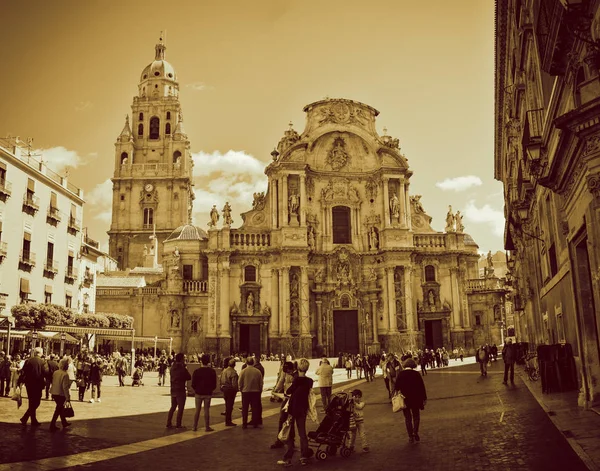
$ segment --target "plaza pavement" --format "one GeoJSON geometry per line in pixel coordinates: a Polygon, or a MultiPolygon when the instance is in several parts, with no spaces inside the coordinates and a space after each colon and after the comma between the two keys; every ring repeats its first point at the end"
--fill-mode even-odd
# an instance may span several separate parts
{"type": "MultiPolygon", "coordinates": [[[[357,453],[346,459],[336,455],[322,462],[314,460],[312,466],[324,469],[410,469],[419,470],[546,469],[588,469],[519,377],[515,387],[502,386],[502,363],[491,366],[488,378],[479,377],[477,365],[450,361],[454,368],[432,370],[425,378],[430,400],[422,416],[421,444],[408,445],[402,415],[392,413],[382,379],[360,385],[366,399],[365,420],[372,453],[357,453]]],[[[43,401],[39,417],[45,424],[40,428],[23,427],[17,422],[23,410],[17,411],[15,402],[3,398],[0,403],[0,464],[0,471],[67,469],[201,469],[228,470],[257,469],[276,469],[275,461],[283,456],[281,451],[268,448],[276,436],[279,405],[264,398],[264,429],[225,428],[217,398],[211,408],[211,424],[216,432],[191,432],[192,410],[186,410],[184,417],[185,431],[164,429],[169,403],[168,388],[159,388],[151,375],[146,375],[146,386],[142,388],[118,388],[115,377],[107,377],[104,386],[104,399],[101,404],[75,403],[76,416],[70,429],[53,433],[46,430],[54,403],[43,401]]],[[[339,385],[351,389],[357,386],[356,378],[345,384],[338,381],[345,379],[345,370],[336,374],[339,385]]],[[[235,408],[234,421],[241,423],[240,412],[235,408]]],[[[587,460],[589,469],[595,469],[593,460],[587,460]]],[[[308,429],[315,429],[317,425],[309,422],[308,429]]],[[[187,408],[194,407],[190,397],[187,408]]],[[[299,466],[295,454],[294,467],[299,466]]]]}

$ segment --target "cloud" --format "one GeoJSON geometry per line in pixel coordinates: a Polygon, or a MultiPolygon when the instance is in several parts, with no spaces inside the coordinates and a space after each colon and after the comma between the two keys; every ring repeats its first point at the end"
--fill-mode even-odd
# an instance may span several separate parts
{"type": "Polygon", "coordinates": [[[83,162],[83,158],[75,151],[66,149],[65,147],[59,146],[46,149],[36,149],[33,153],[41,155],[43,160],[50,169],[58,173],[60,173],[68,167],[78,167],[83,162]]]}
{"type": "Polygon", "coordinates": [[[93,103],[89,101],[80,101],[79,103],[75,105],[75,110],[78,112],[84,111],[92,107],[93,107],[93,103]]]}
{"type": "Polygon", "coordinates": [[[251,210],[253,199],[253,194],[257,192],[266,192],[267,186],[267,178],[264,172],[265,164],[251,155],[241,151],[230,150],[223,154],[217,151],[210,153],[201,152],[192,154],[194,162],[195,191],[194,212],[196,224],[204,227],[209,220],[209,213],[212,206],[216,205],[220,213],[226,201],[230,203],[234,222],[233,226],[238,227],[243,223],[238,214],[251,210]]]}
{"type": "Polygon", "coordinates": [[[113,185],[110,179],[108,179],[97,185],[90,191],[84,195],[86,203],[84,210],[85,214],[94,213],[93,219],[101,221],[103,223],[110,223],[112,216],[112,191],[113,185]]]}
{"type": "Polygon", "coordinates": [[[476,186],[482,186],[482,181],[479,177],[472,175],[468,175],[466,176],[461,176],[453,178],[448,178],[442,181],[435,184],[435,186],[445,191],[452,190],[458,192],[465,191],[470,188],[476,186]]]}
{"type": "Polygon", "coordinates": [[[463,214],[466,220],[475,223],[486,223],[491,226],[494,234],[498,236],[503,236],[504,230],[505,220],[503,211],[492,208],[488,203],[483,206],[478,208],[473,200],[469,200],[467,204],[466,208],[463,214]]]}
{"type": "Polygon", "coordinates": [[[212,87],[207,86],[204,82],[197,81],[185,85],[186,87],[196,91],[201,91],[212,87]]]}

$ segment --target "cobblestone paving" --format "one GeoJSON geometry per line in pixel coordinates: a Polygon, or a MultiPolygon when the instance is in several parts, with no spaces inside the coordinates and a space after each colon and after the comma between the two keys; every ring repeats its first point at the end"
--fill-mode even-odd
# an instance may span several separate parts
{"type": "MultiPolygon", "coordinates": [[[[347,471],[370,469],[453,470],[575,470],[586,469],[560,432],[554,426],[519,378],[515,387],[502,385],[501,364],[494,364],[487,379],[480,377],[475,365],[432,371],[425,377],[429,398],[422,420],[420,444],[408,444],[402,415],[392,413],[382,379],[360,385],[368,405],[365,410],[365,420],[371,453],[358,452],[346,459],[335,455],[322,462],[314,460],[310,465],[315,468],[347,471]]],[[[77,466],[80,461],[65,459],[62,468],[104,470],[127,469],[177,469],[252,470],[277,469],[276,461],[282,457],[282,450],[269,450],[276,433],[277,419],[275,415],[264,420],[264,428],[243,430],[238,427],[200,436],[183,442],[121,457],[77,466]]],[[[56,456],[176,434],[164,429],[165,413],[111,419],[83,420],[67,431],[52,434],[46,430],[21,430],[21,426],[0,424],[0,432],[4,438],[0,454],[0,462],[17,461],[44,456],[56,456]]],[[[212,420],[222,423],[219,406],[212,409],[212,420]]],[[[192,412],[186,410],[184,422],[191,426],[192,412]]],[[[294,458],[294,467],[298,467],[298,452],[294,458]]],[[[32,466],[24,469],[51,469],[32,466]]],[[[315,424],[309,424],[309,429],[317,428],[315,424]]],[[[189,430],[183,434],[194,434],[189,430]]]]}

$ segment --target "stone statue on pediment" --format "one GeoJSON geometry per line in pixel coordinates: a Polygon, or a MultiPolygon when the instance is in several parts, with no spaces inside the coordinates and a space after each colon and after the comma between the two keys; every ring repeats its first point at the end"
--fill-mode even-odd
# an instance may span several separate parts
{"type": "Polygon", "coordinates": [[[456,232],[459,233],[463,233],[465,228],[462,221],[462,216],[459,210],[456,214],[455,216],[456,228],[456,232]]]}
{"type": "Polygon", "coordinates": [[[223,215],[223,219],[224,225],[229,226],[233,223],[233,220],[231,216],[231,207],[230,205],[227,201],[224,206],[222,211],[223,215]]]}
{"type": "Polygon", "coordinates": [[[445,231],[448,232],[454,232],[455,230],[454,226],[455,224],[455,217],[452,211],[452,206],[449,206],[449,209],[446,218],[446,224],[445,231]]]}

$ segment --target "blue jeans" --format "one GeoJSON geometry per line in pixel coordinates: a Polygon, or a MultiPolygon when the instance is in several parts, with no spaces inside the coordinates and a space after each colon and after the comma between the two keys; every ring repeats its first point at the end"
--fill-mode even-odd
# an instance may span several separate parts
{"type": "Polygon", "coordinates": [[[176,408],[177,409],[176,426],[179,427],[182,425],[182,418],[186,400],[186,394],[180,394],[182,395],[171,396],[171,407],[168,413],[167,426],[172,426],[172,419],[176,408]]]}

